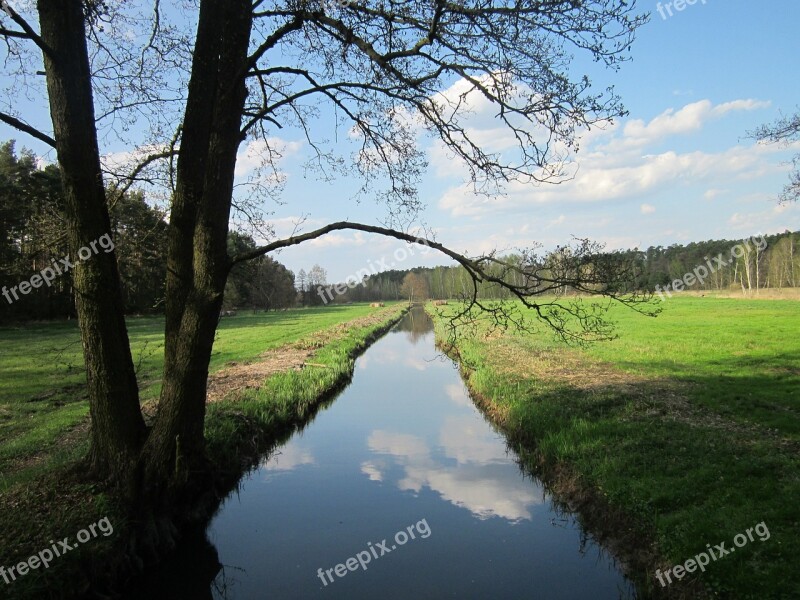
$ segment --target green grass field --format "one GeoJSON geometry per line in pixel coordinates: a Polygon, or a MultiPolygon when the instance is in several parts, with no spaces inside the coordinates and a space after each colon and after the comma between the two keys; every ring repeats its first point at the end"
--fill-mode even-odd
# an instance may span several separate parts
{"type": "Polygon", "coordinates": [[[800,302],[773,300],[756,300],[681,298],[663,302],[664,312],[657,318],[646,318],[618,308],[612,313],[618,322],[619,339],[595,346],[588,354],[598,359],[611,362],[626,371],[651,377],[664,377],[690,383],[692,402],[744,423],[754,423],[779,430],[781,434],[795,440],[800,439],[800,302]]]}
{"type": "MultiPolygon", "coordinates": [[[[34,479],[42,469],[61,466],[85,450],[85,443],[69,444],[60,452],[48,453],[64,434],[87,417],[88,411],[80,338],[77,323],[73,322],[36,323],[14,328],[0,328],[0,460],[0,492],[17,481],[34,479]]],[[[309,334],[374,312],[367,304],[300,309],[256,314],[241,312],[236,316],[221,319],[209,370],[215,372],[228,362],[249,360],[266,350],[297,340],[309,334]]],[[[163,359],[163,317],[128,318],[129,335],[142,401],[152,400],[158,397],[163,359]]]]}
{"type": "MultiPolygon", "coordinates": [[[[577,480],[585,496],[630,520],[608,521],[613,531],[633,527],[636,533],[627,548],[645,592],[666,592],[669,597],[700,597],[706,591],[716,598],[800,598],[800,579],[797,575],[800,535],[800,302],[676,297],[661,305],[665,312],[653,319],[616,306],[612,311],[620,339],[579,350],[565,348],[547,337],[522,334],[459,341],[458,347],[467,369],[469,386],[488,402],[489,410],[519,444],[530,466],[557,479],[566,472],[577,480]],[[770,533],[769,540],[752,542],[730,554],[662,589],[654,578],[654,569],[674,566],[723,541],[729,549],[735,536],[763,521],[770,533]],[[656,557],[649,556],[652,546],[655,541],[656,557]]],[[[439,336],[445,336],[439,320],[439,336]]]]}
{"type": "MultiPolygon", "coordinates": [[[[78,332],[74,322],[0,329],[0,363],[4,372],[0,385],[2,416],[0,467],[0,566],[14,564],[48,545],[48,540],[74,536],[76,531],[105,517],[113,524],[115,535],[98,538],[54,562],[47,570],[33,571],[4,591],[9,598],[71,597],[90,581],[97,584],[111,574],[116,560],[125,561],[130,533],[125,514],[107,490],[84,479],[73,469],[88,447],[86,428],[81,426],[89,416],[83,387],[78,332]]],[[[223,481],[236,482],[246,465],[311,418],[324,398],[351,375],[355,356],[378,333],[403,314],[404,304],[392,303],[378,311],[366,305],[337,306],[252,315],[243,314],[221,321],[211,363],[212,373],[232,362],[250,361],[267,350],[292,344],[313,350],[315,367],[271,375],[262,390],[238,393],[209,405],[206,421],[207,454],[223,481]]],[[[130,337],[144,402],[157,397],[163,349],[163,318],[138,318],[129,320],[130,337]]]]}

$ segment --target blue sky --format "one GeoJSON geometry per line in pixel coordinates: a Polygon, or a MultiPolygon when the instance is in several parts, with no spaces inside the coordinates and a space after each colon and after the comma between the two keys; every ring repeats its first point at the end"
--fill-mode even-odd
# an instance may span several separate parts
{"type": "MultiPolygon", "coordinates": [[[[746,134],[755,127],[795,111],[800,104],[800,82],[795,61],[800,49],[795,25],[800,21],[800,3],[784,0],[760,4],[738,0],[698,0],[664,20],[657,10],[658,2],[644,0],[639,9],[653,11],[651,22],[641,28],[631,52],[633,59],[615,73],[590,64],[588,72],[598,89],[613,84],[630,114],[612,126],[586,135],[574,160],[577,170],[574,180],[560,185],[512,185],[497,199],[474,195],[463,183],[463,169],[431,140],[422,138],[431,165],[420,186],[420,195],[427,207],[421,219],[436,232],[437,240],[457,250],[474,254],[497,248],[527,247],[536,242],[550,248],[575,236],[606,242],[610,248],[625,248],[723,238],[733,239],[800,228],[800,205],[778,206],[777,197],[788,178],[788,160],[800,150],[757,145],[746,134]]],[[[287,179],[281,205],[264,203],[279,235],[288,235],[304,216],[303,231],[337,219],[376,224],[386,217],[386,208],[367,200],[358,204],[349,199],[357,186],[352,181],[320,182],[302,168],[310,153],[300,133],[286,129],[275,133],[272,143],[284,149],[280,165],[287,179]]],[[[328,281],[338,281],[370,265],[392,265],[400,268],[447,263],[434,253],[418,253],[399,261],[398,243],[366,234],[342,232],[282,252],[277,258],[295,272],[318,263],[328,270],[328,281]]],[[[490,109],[476,102],[475,131],[491,138],[490,109]]],[[[244,177],[257,165],[254,146],[242,145],[239,173],[244,177]]],[[[0,139],[16,138],[19,144],[41,150],[23,135],[0,126],[0,139]]],[[[333,116],[325,113],[319,124],[333,135],[333,116]]],[[[108,147],[106,152],[121,152],[126,148],[108,147]]],[[[347,131],[340,131],[338,137],[346,140],[347,131]]]]}
{"type": "MultiPolygon", "coordinates": [[[[653,11],[652,20],[640,30],[631,59],[618,73],[597,68],[589,72],[598,87],[613,84],[631,115],[603,133],[590,133],[575,159],[579,167],[575,181],[557,186],[521,186],[494,200],[472,195],[459,178],[459,166],[430,150],[431,166],[420,190],[427,207],[423,217],[442,243],[473,253],[530,245],[536,241],[550,248],[577,235],[607,243],[609,248],[643,247],[718,238],[742,238],[750,235],[800,229],[800,205],[779,206],[776,199],[788,177],[787,160],[800,150],[757,146],[746,132],[800,106],[800,85],[795,64],[800,48],[795,26],[800,20],[800,4],[786,0],[762,5],[742,0],[702,0],[665,20],[658,14],[656,1],[641,3],[641,8],[653,11]]],[[[329,280],[340,280],[363,267],[378,264],[381,259],[400,268],[445,263],[436,253],[418,254],[397,262],[394,253],[399,244],[375,236],[341,233],[283,252],[279,259],[295,271],[318,262],[329,271],[329,280]]],[[[279,229],[287,232],[298,215],[309,215],[305,228],[344,218],[374,223],[385,215],[381,208],[365,202],[357,206],[347,202],[347,186],[313,184],[295,169],[301,163],[302,149],[284,161],[289,175],[284,196],[288,203],[277,211],[279,229]]]]}

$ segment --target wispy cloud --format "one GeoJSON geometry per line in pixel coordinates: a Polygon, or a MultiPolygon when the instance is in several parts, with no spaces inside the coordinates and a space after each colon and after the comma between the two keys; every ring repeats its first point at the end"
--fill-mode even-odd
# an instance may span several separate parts
{"type": "MultiPolygon", "coordinates": [[[[755,144],[736,144],[719,152],[664,150],[653,152],[652,147],[672,137],[689,135],[700,131],[707,122],[741,111],[752,111],[770,107],[770,102],[746,99],[714,105],[708,100],[692,103],[677,110],[669,109],[649,121],[634,119],[606,129],[587,133],[583,139],[584,151],[578,157],[578,168],[574,178],[559,185],[536,185],[514,182],[508,185],[503,195],[490,197],[474,194],[471,186],[464,184],[454,186],[441,193],[438,206],[455,217],[487,215],[497,210],[519,210],[527,206],[550,204],[598,203],[648,197],[658,193],[695,184],[706,186],[710,198],[732,180],[746,181],[773,174],[783,169],[772,155],[787,149],[755,144]]],[[[445,160],[436,154],[442,149],[433,149],[434,160],[445,160]]]]}

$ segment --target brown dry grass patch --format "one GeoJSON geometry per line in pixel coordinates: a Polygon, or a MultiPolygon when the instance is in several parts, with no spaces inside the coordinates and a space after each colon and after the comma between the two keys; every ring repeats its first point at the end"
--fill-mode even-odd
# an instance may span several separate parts
{"type": "MultiPolygon", "coordinates": [[[[547,385],[557,385],[589,394],[611,394],[629,399],[632,403],[628,420],[647,421],[658,419],[678,422],[694,427],[708,428],[727,432],[744,441],[765,441],[783,449],[796,452],[800,451],[800,443],[786,438],[776,431],[755,423],[743,423],[726,417],[701,406],[694,405],[689,399],[690,383],[662,378],[654,378],[623,371],[612,364],[590,359],[577,351],[568,349],[546,350],[535,350],[523,347],[508,338],[490,340],[490,351],[486,353],[495,371],[515,377],[523,377],[541,381],[547,385]]],[[[486,411],[502,417],[504,413],[499,406],[486,407],[486,411]]]]}
{"type": "Polygon", "coordinates": [[[19,473],[26,470],[42,466],[51,458],[67,452],[89,436],[90,424],[90,420],[88,414],[81,422],[66,431],[57,438],[54,444],[42,449],[34,454],[12,459],[8,465],[7,474],[19,473]]]}
{"type": "Polygon", "coordinates": [[[312,364],[316,350],[334,341],[345,338],[351,330],[379,325],[387,320],[387,316],[396,310],[390,307],[347,322],[338,324],[305,337],[297,341],[263,352],[256,360],[243,363],[231,363],[225,368],[210,375],[208,381],[207,402],[217,402],[229,396],[248,389],[259,389],[267,378],[275,374],[291,370],[300,370],[307,366],[320,367],[312,364]]]}

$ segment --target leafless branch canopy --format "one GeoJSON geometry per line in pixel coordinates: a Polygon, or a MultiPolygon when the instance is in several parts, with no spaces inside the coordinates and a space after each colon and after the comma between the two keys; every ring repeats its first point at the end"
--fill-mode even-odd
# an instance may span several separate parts
{"type": "MultiPolygon", "coordinates": [[[[783,116],[771,125],[764,125],[751,132],[751,136],[761,142],[773,144],[781,144],[788,145],[794,142],[800,141],[800,110],[791,116],[783,116]]],[[[800,197],[800,154],[796,154],[792,161],[795,168],[790,175],[790,181],[785,187],[780,197],[781,202],[797,201],[800,197]]]]}
{"type": "Polygon", "coordinates": [[[426,163],[416,147],[418,128],[425,129],[466,165],[475,189],[490,192],[506,181],[561,181],[568,175],[565,166],[569,152],[577,147],[576,130],[626,114],[613,92],[593,93],[587,77],[573,81],[567,72],[574,51],[582,52],[613,68],[625,58],[635,30],[644,20],[634,15],[634,2],[607,0],[587,2],[536,0],[474,2],[434,0],[382,0],[375,2],[324,0],[286,0],[259,11],[264,2],[256,2],[256,48],[250,59],[250,94],[243,133],[253,132],[266,122],[271,126],[298,125],[305,131],[321,100],[333,106],[341,121],[362,144],[356,158],[357,173],[366,182],[379,170],[389,178],[388,195],[407,208],[415,206],[415,182],[426,163]],[[511,133],[516,148],[493,151],[471,131],[467,117],[477,101],[494,106],[497,125],[511,133]]]}
{"type": "MultiPolygon", "coordinates": [[[[493,194],[507,181],[556,182],[567,179],[569,154],[578,147],[577,131],[626,114],[613,90],[594,91],[587,76],[574,76],[574,53],[614,68],[626,58],[635,31],[645,18],[635,13],[635,1],[623,0],[329,0],[255,0],[252,5],[251,52],[239,75],[248,81],[249,95],[242,119],[242,135],[266,139],[278,129],[291,126],[303,131],[314,154],[315,167],[325,178],[336,172],[356,173],[364,191],[388,205],[391,214],[419,209],[416,184],[427,163],[418,146],[420,132],[427,132],[465,165],[475,190],[493,194]],[[323,107],[334,108],[339,125],[358,146],[350,162],[334,154],[313,126],[323,107]],[[477,134],[468,117],[478,104],[492,106],[497,127],[506,131],[512,144],[495,149],[477,134]]],[[[167,147],[185,108],[187,82],[192,58],[193,21],[187,0],[153,0],[147,4],[85,2],[98,126],[110,139],[137,147],[167,147]],[[142,124],[148,124],[148,139],[141,139],[142,124]]],[[[0,39],[42,42],[27,21],[14,11],[0,28],[0,39]]]]}
{"type": "MultiPolygon", "coordinates": [[[[343,229],[376,233],[435,248],[462,265],[475,285],[457,318],[469,323],[480,309],[499,325],[525,325],[516,310],[528,307],[568,340],[608,334],[604,322],[591,310],[537,299],[564,290],[601,295],[635,307],[647,300],[629,294],[624,282],[633,279],[628,268],[585,240],[542,257],[529,250],[512,261],[493,255],[469,258],[433,241],[406,234],[398,224],[421,209],[416,186],[427,164],[419,139],[426,133],[465,166],[474,190],[492,194],[508,183],[562,182],[572,174],[568,165],[581,131],[627,114],[611,88],[595,91],[588,77],[577,75],[573,53],[615,69],[626,58],[636,30],[646,18],[637,14],[634,0],[254,0],[249,18],[249,56],[225,76],[221,97],[245,81],[249,92],[241,117],[241,139],[254,138],[264,142],[267,168],[280,152],[272,146],[276,129],[291,127],[301,132],[314,154],[310,167],[326,178],[337,172],[351,174],[370,195],[389,208],[388,228],[342,221],[268,245],[233,259],[234,263],[343,229]],[[335,136],[341,129],[356,146],[351,161],[336,154],[318,128],[323,108],[336,112],[335,136]],[[496,285],[510,293],[516,303],[488,303],[478,293],[480,285],[496,285]],[[493,113],[492,125],[505,143],[494,146],[473,120],[485,117],[487,106],[493,113]],[[571,329],[567,321],[578,321],[578,330],[571,329]]],[[[140,161],[115,175],[118,189],[126,190],[137,181],[159,181],[150,169],[170,161],[160,180],[173,183],[173,158],[180,153],[194,33],[186,14],[197,6],[191,0],[157,0],[141,5],[93,1],[84,3],[99,132],[118,142],[136,134],[140,161]]],[[[21,16],[4,19],[0,35],[8,47],[26,41],[41,46],[38,36],[21,16]]],[[[0,118],[49,144],[52,139],[10,114],[1,113],[0,118]]],[[[237,198],[235,204],[251,215],[252,204],[237,198]]],[[[218,7],[223,0],[199,0],[201,6],[218,7]]]]}
{"type": "Polygon", "coordinates": [[[535,249],[524,250],[510,258],[502,258],[492,254],[471,258],[450,249],[436,241],[384,227],[350,222],[336,222],[315,230],[277,241],[231,258],[231,265],[318,238],[334,231],[353,230],[382,235],[437,250],[462,266],[468,274],[472,283],[471,291],[463,295],[461,308],[450,318],[450,335],[455,336],[457,331],[478,330],[480,325],[488,322],[490,329],[515,329],[525,331],[535,329],[535,322],[544,323],[565,342],[579,343],[613,338],[613,324],[605,318],[608,306],[584,301],[581,296],[600,296],[650,316],[661,311],[652,304],[652,294],[639,292],[632,286],[638,274],[636,264],[629,253],[605,253],[602,245],[582,239],[541,256],[535,249]],[[481,285],[508,292],[512,301],[481,299],[479,292],[481,285]],[[535,313],[536,321],[530,319],[530,310],[535,313]]]}

